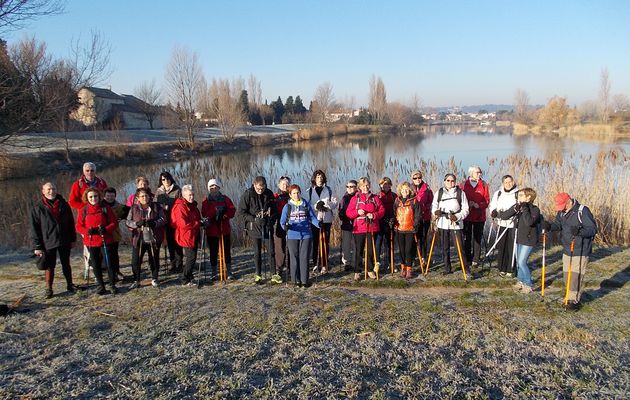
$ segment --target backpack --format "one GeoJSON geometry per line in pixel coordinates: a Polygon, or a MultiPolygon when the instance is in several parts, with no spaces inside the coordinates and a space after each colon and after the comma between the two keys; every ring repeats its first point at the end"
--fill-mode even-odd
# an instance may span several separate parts
{"type": "MultiPolygon", "coordinates": [[[[82,212],[83,220],[85,223],[85,219],[87,215],[87,205],[83,207],[82,212]]],[[[102,206],[101,209],[102,213],[105,217],[107,220],[108,216],[107,210],[105,206],[102,206]]]]}
{"type": "MultiPolygon", "coordinates": [[[[462,200],[462,189],[457,186],[455,187],[456,191],[456,198],[460,208],[461,210],[462,200]]],[[[438,196],[437,200],[438,204],[441,202],[444,191],[444,188],[440,188],[438,192],[438,196]]]]}
{"type": "MultiPolygon", "coordinates": [[[[375,200],[375,195],[372,193],[370,193],[370,195],[366,202],[363,204],[366,204],[371,201],[374,205],[376,209],[377,204],[375,200]]],[[[359,204],[361,203],[360,198],[360,193],[356,192],[358,193],[354,196],[357,196],[357,200],[355,206],[355,210],[358,211],[359,209],[359,204]]]]}
{"type": "MultiPolygon", "coordinates": [[[[310,205],[312,202],[312,197],[313,187],[310,187],[307,192],[308,192],[308,201],[310,205]]],[[[324,189],[325,187],[328,191],[329,195],[328,198],[330,202],[332,197],[332,192],[331,188],[327,185],[324,185],[324,189]]],[[[321,201],[321,198],[320,199],[321,201]]]]}

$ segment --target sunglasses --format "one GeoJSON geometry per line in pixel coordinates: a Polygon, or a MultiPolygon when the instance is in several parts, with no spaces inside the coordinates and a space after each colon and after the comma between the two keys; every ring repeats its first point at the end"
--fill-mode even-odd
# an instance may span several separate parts
{"type": "Polygon", "coordinates": [[[354,185],[347,185],[346,188],[356,188],[356,186],[354,185]]]}
{"type": "Polygon", "coordinates": [[[423,178],[419,177],[414,177],[411,179],[415,180],[419,180],[423,178]]]}
{"type": "Polygon", "coordinates": [[[287,176],[282,176],[278,179],[281,180],[289,180],[290,182],[291,178],[287,176]]]}

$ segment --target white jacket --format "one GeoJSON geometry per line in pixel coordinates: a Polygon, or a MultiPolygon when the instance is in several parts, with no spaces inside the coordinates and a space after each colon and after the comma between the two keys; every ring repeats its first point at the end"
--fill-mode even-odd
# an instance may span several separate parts
{"type": "Polygon", "coordinates": [[[313,208],[317,216],[318,220],[323,220],[324,223],[332,223],[333,219],[333,210],[337,208],[338,202],[336,198],[332,196],[331,188],[324,184],[321,194],[322,195],[318,195],[314,186],[308,189],[304,196],[313,208]],[[318,201],[323,201],[326,211],[323,212],[316,209],[316,205],[318,201]]]}
{"type": "Polygon", "coordinates": [[[443,192],[442,197],[438,204],[439,190],[435,192],[432,204],[432,214],[434,215],[438,209],[445,213],[436,222],[437,228],[447,230],[459,230],[463,229],[463,220],[469,215],[469,205],[465,194],[463,190],[459,189],[461,192],[461,208],[457,200],[457,187],[450,189],[442,188],[443,192]],[[448,213],[454,212],[457,219],[456,223],[451,221],[448,214],[448,213]]]}
{"type": "MultiPolygon", "coordinates": [[[[506,192],[503,187],[495,192],[492,197],[489,207],[490,212],[496,210],[499,214],[513,207],[517,202],[517,196],[518,188],[515,186],[510,192],[506,192]]],[[[513,228],[516,226],[513,218],[505,220],[501,219],[498,216],[496,219],[497,224],[502,227],[513,228]]]]}

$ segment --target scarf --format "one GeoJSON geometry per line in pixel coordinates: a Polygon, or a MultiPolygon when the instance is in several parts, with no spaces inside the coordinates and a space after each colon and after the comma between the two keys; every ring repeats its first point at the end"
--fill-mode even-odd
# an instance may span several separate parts
{"type": "Polygon", "coordinates": [[[56,222],[59,222],[60,210],[60,202],[57,198],[50,200],[43,196],[43,204],[48,208],[56,222]]]}

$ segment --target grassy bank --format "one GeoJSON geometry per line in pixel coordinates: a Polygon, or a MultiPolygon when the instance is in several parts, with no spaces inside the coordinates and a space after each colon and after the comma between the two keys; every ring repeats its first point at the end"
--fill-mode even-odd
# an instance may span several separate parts
{"type": "MultiPolygon", "coordinates": [[[[556,247],[549,252],[548,289],[543,303],[539,294],[519,295],[510,290],[511,282],[491,274],[465,286],[459,274],[443,277],[430,272],[428,282],[399,285],[400,279],[387,276],[378,283],[352,283],[348,274],[331,274],[308,289],[251,285],[251,252],[237,251],[233,266],[242,279],[227,285],[216,284],[199,289],[180,287],[173,276],[160,290],[148,287],[114,296],[99,297],[93,294],[61,295],[43,301],[41,278],[31,265],[18,260],[0,265],[1,302],[27,293],[22,310],[0,321],[0,396],[6,398],[30,397],[35,398],[100,397],[123,398],[499,398],[623,398],[630,389],[628,287],[630,250],[597,248],[587,274],[585,307],[575,315],[560,311],[558,301],[562,295],[560,251],[556,247]]],[[[540,253],[532,255],[532,265],[540,265],[540,253]]],[[[540,269],[533,271],[535,284],[539,283],[540,269]]],[[[62,293],[63,281],[56,286],[62,293]]]]}

